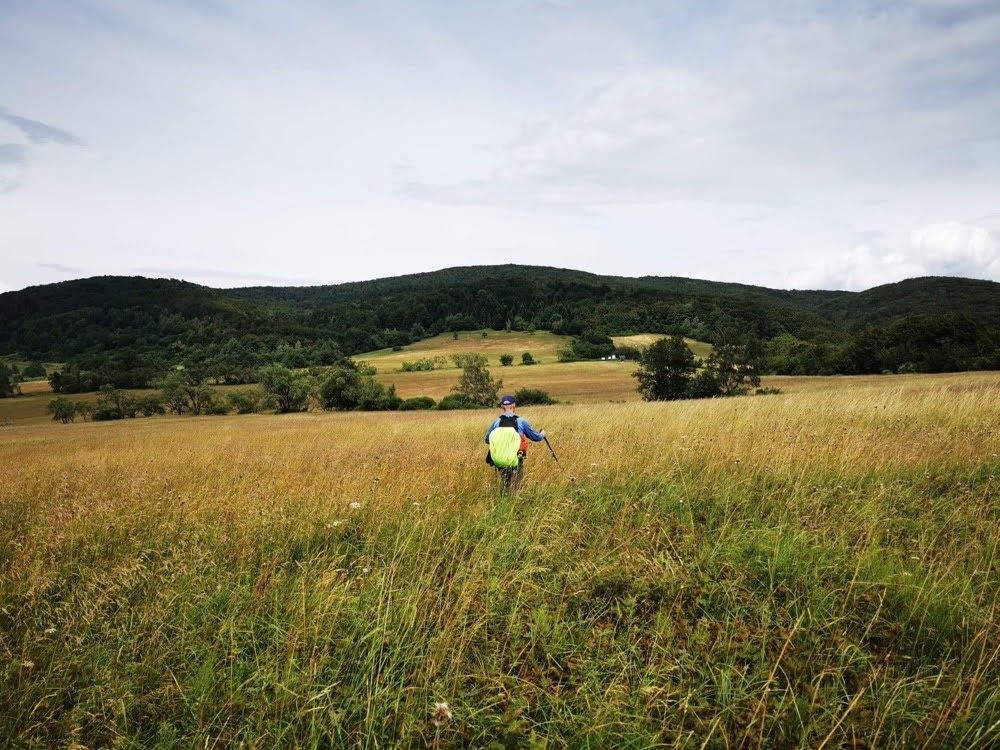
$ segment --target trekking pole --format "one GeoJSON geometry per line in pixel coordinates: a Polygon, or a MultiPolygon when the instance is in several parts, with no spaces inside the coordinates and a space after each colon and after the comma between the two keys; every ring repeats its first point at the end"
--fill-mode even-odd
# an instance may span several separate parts
{"type": "Polygon", "coordinates": [[[547,437],[543,437],[544,441],[549,449],[552,456],[558,466],[559,462],[558,459],[547,437]]]}

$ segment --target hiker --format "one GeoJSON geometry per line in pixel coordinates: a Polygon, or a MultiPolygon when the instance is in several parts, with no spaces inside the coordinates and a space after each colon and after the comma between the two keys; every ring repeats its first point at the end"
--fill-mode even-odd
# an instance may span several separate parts
{"type": "Polygon", "coordinates": [[[503,490],[518,490],[523,477],[523,469],[527,451],[528,440],[539,442],[545,439],[545,431],[536,432],[527,421],[514,413],[516,402],[514,395],[504,395],[500,402],[503,412],[489,427],[484,437],[484,442],[490,446],[486,458],[487,464],[495,467],[500,473],[503,490]]]}

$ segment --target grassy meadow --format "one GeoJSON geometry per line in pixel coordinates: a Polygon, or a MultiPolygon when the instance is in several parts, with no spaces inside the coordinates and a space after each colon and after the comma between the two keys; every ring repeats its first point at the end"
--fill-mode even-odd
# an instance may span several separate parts
{"type": "Polygon", "coordinates": [[[491,412],[305,414],[162,418],[78,424],[18,424],[0,431],[0,745],[22,748],[647,747],[897,747],[992,748],[1000,744],[1000,373],[855,379],[798,379],[782,395],[667,403],[584,404],[524,409],[534,425],[548,430],[561,463],[535,445],[520,494],[501,497],[483,460],[482,434],[491,412]],[[431,711],[445,701],[452,715],[436,725],[431,711]]]}

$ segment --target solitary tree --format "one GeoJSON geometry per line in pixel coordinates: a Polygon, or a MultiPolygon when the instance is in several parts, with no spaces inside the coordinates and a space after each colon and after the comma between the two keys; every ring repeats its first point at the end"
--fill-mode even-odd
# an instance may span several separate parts
{"type": "Polygon", "coordinates": [[[640,359],[640,368],[634,375],[639,381],[638,390],[644,400],[648,401],[690,398],[690,386],[692,377],[697,368],[694,354],[686,345],[682,336],[675,335],[655,342],[647,349],[640,359]]]}
{"type": "Polygon", "coordinates": [[[533,365],[537,363],[533,356],[530,352],[524,352],[521,357],[522,361],[522,365],[533,365]]]}
{"type": "Polygon", "coordinates": [[[502,380],[494,380],[491,376],[487,365],[488,361],[485,355],[477,354],[456,355],[455,360],[463,370],[458,383],[452,390],[472,404],[479,406],[493,406],[498,402],[499,392],[502,385],[502,380]]]}
{"type": "Polygon", "coordinates": [[[508,366],[512,365],[514,358],[512,354],[506,353],[500,356],[500,362],[501,366],[508,366]]]}

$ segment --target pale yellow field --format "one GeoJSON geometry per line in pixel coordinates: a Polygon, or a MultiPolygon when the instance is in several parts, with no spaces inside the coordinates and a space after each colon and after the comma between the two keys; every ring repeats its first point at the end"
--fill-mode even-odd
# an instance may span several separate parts
{"type": "MultiPolygon", "coordinates": [[[[423,358],[444,357],[446,361],[442,369],[456,369],[451,355],[472,352],[477,352],[487,355],[491,367],[499,367],[499,356],[509,353],[514,356],[516,366],[520,365],[522,352],[530,352],[536,361],[543,364],[557,363],[558,350],[568,346],[573,337],[557,335],[547,331],[539,331],[533,334],[521,332],[489,331],[487,337],[483,338],[480,331],[462,331],[455,340],[453,333],[441,334],[406,346],[402,351],[396,352],[386,349],[355,356],[355,360],[367,362],[375,366],[379,373],[399,371],[403,361],[415,361],[423,358]]],[[[637,334],[639,335],[611,337],[616,344],[644,348],[664,336],[659,334],[637,334]]],[[[711,345],[691,339],[684,340],[697,356],[706,358],[711,351],[711,345]]]]}
{"type": "Polygon", "coordinates": [[[508,353],[514,356],[516,364],[520,364],[522,352],[530,352],[537,362],[557,362],[557,350],[569,345],[572,337],[555,335],[547,331],[539,331],[533,334],[514,331],[488,331],[487,337],[483,338],[480,331],[461,331],[455,340],[453,333],[445,333],[408,345],[398,352],[386,349],[355,356],[355,360],[371,363],[380,373],[398,371],[404,361],[412,361],[439,356],[446,358],[445,368],[454,369],[455,365],[451,358],[455,354],[474,352],[481,353],[487,356],[492,367],[499,367],[499,356],[508,353]]]}
{"type": "MultiPolygon", "coordinates": [[[[615,336],[611,337],[614,342],[617,346],[629,346],[641,349],[646,348],[657,341],[668,336],[665,334],[658,334],[647,333],[625,336],[615,336]]],[[[712,348],[711,344],[699,341],[685,337],[684,341],[693,352],[700,358],[706,358],[711,354],[712,348]]]]}
{"type": "Polygon", "coordinates": [[[40,393],[52,393],[49,381],[44,379],[42,380],[22,381],[19,386],[22,394],[28,395],[40,393]]]}

